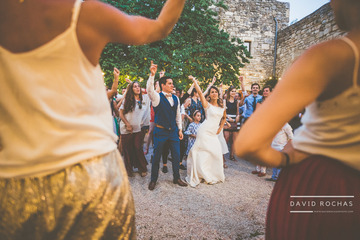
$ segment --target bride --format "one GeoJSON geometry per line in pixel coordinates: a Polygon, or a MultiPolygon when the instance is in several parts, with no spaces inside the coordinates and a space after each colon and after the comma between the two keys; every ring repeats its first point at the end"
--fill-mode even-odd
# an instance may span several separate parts
{"type": "Polygon", "coordinates": [[[196,80],[193,76],[188,76],[194,83],[195,88],[199,95],[202,104],[206,113],[206,119],[199,128],[196,138],[196,140],[188,155],[188,161],[187,176],[185,179],[191,187],[196,187],[202,180],[209,184],[214,184],[220,182],[224,182],[225,178],[224,174],[222,150],[218,135],[221,131],[224,125],[226,118],[226,113],[223,106],[223,102],[219,97],[219,90],[212,85],[209,92],[210,101],[206,101],[205,97],[202,92],[196,80]]]}

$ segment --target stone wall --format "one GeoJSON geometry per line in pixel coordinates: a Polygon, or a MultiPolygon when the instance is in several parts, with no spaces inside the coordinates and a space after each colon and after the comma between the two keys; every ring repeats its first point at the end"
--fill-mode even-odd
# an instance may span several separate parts
{"type": "Polygon", "coordinates": [[[260,81],[267,77],[272,76],[274,56],[274,52],[275,24],[274,17],[276,17],[278,24],[278,29],[283,29],[287,27],[289,22],[289,3],[279,2],[275,0],[225,0],[225,3],[228,7],[228,11],[220,10],[219,14],[221,27],[230,34],[230,37],[237,37],[246,42],[250,42],[250,50],[252,57],[250,60],[250,64],[241,69],[241,74],[246,75],[246,80],[247,90],[250,83],[260,81]]]}
{"type": "Polygon", "coordinates": [[[317,43],[344,35],[344,32],[340,31],[334,20],[334,16],[329,3],[323,6],[316,11],[292,25],[282,30],[278,34],[278,47],[277,56],[276,75],[280,77],[284,72],[293,62],[298,57],[307,49],[311,46],[317,43]]]}
{"type": "Polygon", "coordinates": [[[246,76],[246,88],[250,89],[249,85],[254,82],[258,82],[271,77],[273,73],[275,34],[275,24],[274,17],[276,17],[278,24],[278,36],[276,66],[276,76],[280,77],[293,62],[297,58],[307,49],[311,46],[320,42],[344,35],[345,33],[340,30],[335,23],[334,16],[329,3],[297,22],[289,26],[289,12],[290,4],[285,2],[279,2],[275,0],[225,0],[228,10],[219,10],[220,27],[229,33],[231,37],[238,37],[244,42],[250,42],[250,49],[252,57],[250,63],[246,64],[244,68],[240,69],[241,74],[246,76]]]}

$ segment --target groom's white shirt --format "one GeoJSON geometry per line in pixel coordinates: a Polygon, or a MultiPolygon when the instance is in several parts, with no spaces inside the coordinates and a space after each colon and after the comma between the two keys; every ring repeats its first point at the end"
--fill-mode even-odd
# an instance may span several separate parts
{"type": "MultiPolygon", "coordinates": [[[[159,105],[160,101],[160,97],[159,93],[156,92],[154,88],[154,76],[151,76],[150,74],[148,81],[147,80],[147,85],[146,87],[147,93],[152,103],[152,106],[155,107],[159,105]]],[[[178,100],[177,112],[176,117],[176,122],[179,129],[180,130],[182,130],[182,124],[180,110],[180,101],[178,97],[176,96],[175,96],[178,100]]],[[[172,107],[174,104],[174,102],[172,96],[168,96],[170,97],[166,97],[172,107]]],[[[165,96],[167,95],[165,94],[167,93],[163,92],[165,96]]]]}

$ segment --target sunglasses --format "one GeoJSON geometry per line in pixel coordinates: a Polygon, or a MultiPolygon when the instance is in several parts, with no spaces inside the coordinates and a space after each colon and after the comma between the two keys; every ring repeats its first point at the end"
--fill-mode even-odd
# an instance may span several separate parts
{"type": "Polygon", "coordinates": [[[142,109],[142,102],[141,101],[137,101],[139,109],[142,109]]]}

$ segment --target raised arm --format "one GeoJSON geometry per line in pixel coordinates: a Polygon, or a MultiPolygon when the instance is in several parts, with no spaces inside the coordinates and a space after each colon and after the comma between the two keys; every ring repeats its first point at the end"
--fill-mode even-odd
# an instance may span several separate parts
{"type": "Polygon", "coordinates": [[[241,91],[245,92],[243,91],[245,91],[244,81],[244,77],[243,76],[239,76],[239,80],[241,85],[241,91]]]}
{"type": "Polygon", "coordinates": [[[155,91],[154,86],[154,78],[157,71],[157,65],[152,62],[154,61],[151,61],[150,71],[150,75],[148,80],[147,82],[146,89],[149,97],[152,102],[153,107],[155,107],[159,104],[160,100],[160,96],[158,92],[155,91]]]}
{"type": "Polygon", "coordinates": [[[117,42],[125,44],[138,45],[142,45],[160,40],[166,37],[172,30],[180,16],[186,0],[168,0],[164,5],[159,15],[156,19],[151,19],[141,16],[129,15],[110,5],[97,1],[84,1],[82,8],[82,14],[80,17],[86,18],[92,25],[99,34],[102,34],[103,38],[106,42],[117,42]],[[89,12],[90,16],[86,16],[89,12]]]}
{"type": "Polygon", "coordinates": [[[118,83],[119,79],[119,75],[120,73],[118,69],[116,68],[114,68],[114,72],[113,73],[114,77],[112,87],[108,92],[107,90],[107,95],[108,99],[112,99],[110,98],[115,95],[117,92],[118,83]]]}
{"type": "Polygon", "coordinates": [[[219,98],[222,99],[223,97],[223,83],[221,82],[219,86],[219,98]]]}
{"type": "Polygon", "coordinates": [[[179,18],[186,0],[168,0],[165,4],[156,20],[140,16],[129,15],[110,5],[97,1],[86,1],[82,3],[77,29],[78,38],[82,49],[87,57],[95,67],[98,63],[102,52],[107,43],[113,42],[131,45],[142,45],[160,40],[168,36],[179,18]]]}
{"type": "Polygon", "coordinates": [[[208,92],[211,87],[212,86],[213,86],[216,81],[216,79],[215,74],[214,76],[211,83],[209,84],[207,88],[204,92],[203,94],[206,96],[208,92]]]}
{"type": "Polygon", "coordinates": [[[120,109],[121,105],[125,98],[124,96],[125,96],[125,93],[123,97],[119,100],[119,101],[116,106],[117,109],[120,109]]]}
{"type": "Polygon", "coordinates": [[[239,76],[239,80],[241,85],[241,90],[243,94],[242,93],[242,98],[240,99],[239,104],[241,107],[244,103],[245,95],[246,92],[244,84],[244,78],[243,76],[239,76]]]}
{"type": "Polygon", "coordinates": [[[194,88],[194,83],[192,83],[192,84],[188,90],[187,92],[190,96],[194,88]]]}
{"type": "Polygon", "coordinates": [[[125,81],[129,84],[133,82],[128,78],[125,78],[125,81]]]}
{"type": "Polygon", "coordinates": [[[161,91],[159,81],[156,81],[155,84],[155,91],[158,93],[162,92],[161,91]]]}
{"type": "Polygon", "coordinates": [[[199,86],[197,81],[196,78],[190,75],[189,78],[189,79],[193,81],[194,86],[199,95],[202,105],[204,108],[205,110],[208,106],[208,104],[207,100],[206,100],[204,95],[201,90],[200,86],[199,86]]]}

